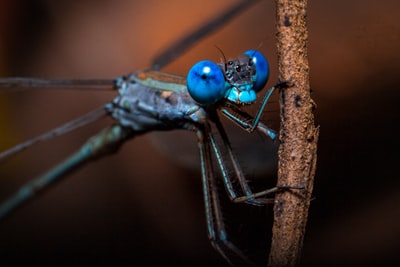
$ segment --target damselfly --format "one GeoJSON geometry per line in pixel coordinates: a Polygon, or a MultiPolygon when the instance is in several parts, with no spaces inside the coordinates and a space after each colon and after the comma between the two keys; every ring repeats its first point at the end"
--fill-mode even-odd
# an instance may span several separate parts
{"type": "MultiPolygon", "coordinates": [[[[187,93],[185,78],[154,71],[137,72],[114,80],[91,81],[52,81],[50,87],[69,87],[71,83],[75,86],[91,86],[96,87],[100,84],[110,88],[114,82],[114,88],[119,90],[120,95],[104,107],[105,112],[98,111],[61,130],[62,134],[81,124],[86,124],[91,120],[95,120],[106,113],[111,115],[118,120],[119,124],[113,126],[92,139],[89,146],[85,147],[72,159],[73,163],[64,164],[39,179],[37,183],[24,188],[19,195],[3,205],[0,213],[4,216],[29,195],[29,190],[42,186],[44,180],[50,179],[52,181],[72,170],[75,164],[81,166],[81,156],[85,157],[84,152],[93,149],[93,144],[102,146],[101,151],[107,153],[114,150],[127,139],[141,133],[156,130],[185,129],[195,131],[198,137],[198,145],[200,151],[208,230],[209,235],[218,251],[229,261],[225,251],[230,250],[239,257],[245,259],[244,255],[231,243],[227,239],[220,211],[211,162],[211,154],[214,154],[226,188],[231,199],[237,202],[246,202],[254,204],[262,204],[265,199],[259,199],[271,191],[264,191],[254,195],[247,184],[236,158],[232,151],[226,134],[219,120],[217,111],[219,111],[244,129],[251,132],[256,129],[275,139],[275,133],[259,121],[263,109],[273,88],[268,91],[260,109],[254,118],[241,110],[241,104],[246,103],[252,103],[255,99],[255,92],[263,88],[268,77],[268,66],[264,57],[258,51],[250,50],[238,59],[224,62],[218,66],[208,61],[196,64],[188,74],[187,83],[191,97],[187,93]],[[223,148],[219,147],[211,130],[209,121],[215,126],[222,138],[223,148]],[[202,88],[208,88],[211,80],[214,95],[204,95],[202,88]],[[236,188],[231,179],[237,179],[241,189],[236,188]],[[229,170],[234,170],[235,177],[230,177],[229,170]]],[[[14,83],[20,86],[27,81],[31,85],[47,86],[40,81],[33,79],[28,80],[2,79],[4,85],[10,86],[14,83]]],[[[239,5],[220,18],[226,19],[249,3],[239,5]]],[[[172,59],[168,58],[165,62],[158,60],[153,64],[154,68],[159,68],[172,59]]],[[[20,144],[15,151],[25,147],[20,144]]],[[[184,46],[189,46],[188,41],[184,40],[184,46]]],[[[94,157],[101,155],[96,151],[94,157]]]]}

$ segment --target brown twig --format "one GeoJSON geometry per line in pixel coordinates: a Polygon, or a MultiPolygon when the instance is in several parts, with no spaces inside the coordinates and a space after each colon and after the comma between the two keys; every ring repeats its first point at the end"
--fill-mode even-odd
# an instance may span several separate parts
{"type": "Polygon", "coordinates": [[[287,189],[276,195],[274,214],[273,236],[268,266],[272,267],[279,266],[296,266],[299,262],[305,231],[316,165],[317,151],[317,144],[319,132],[319,128],[314,126],[313,110],[315,105],[310,96],[309,73],[309,68],[307,56],[307,40],[308,36],[306,24],[306,14],[307,0],[276,0],[277,12],[277,41],[279,72],[281,81],[288,81],[289,88],[281,90],[280,96],[281,114],[281,121],[278,172],[278,185],[283,187],[290,186],[296,187],[303,186],[305,189],[287,189]]]}

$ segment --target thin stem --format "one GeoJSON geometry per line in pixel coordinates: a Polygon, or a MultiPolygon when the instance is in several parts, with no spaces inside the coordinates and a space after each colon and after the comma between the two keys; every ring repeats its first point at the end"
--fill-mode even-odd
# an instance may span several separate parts
{"type": "Polygon", "coordinates": [[[310,96],[309,73],[309,68],[307,56],[307,41],[308,36],[306,24],[306,14],[307,0],[276,0],[277,12],[277,43],[280,80],[288,82],[288,88],[281,90],[280,95],[281,114],[280,145],[278,153],[279,158],[278,167],[278,181],[277,186],[304,186],[304,190],[285,190],[278,194],[275,200],[273,234],[268,266],[295,266],[299,264],[305,231],[316,166],[317,150],[317,145],[319,130],[314,124],[313,110],[315,105],[310,96]]]}

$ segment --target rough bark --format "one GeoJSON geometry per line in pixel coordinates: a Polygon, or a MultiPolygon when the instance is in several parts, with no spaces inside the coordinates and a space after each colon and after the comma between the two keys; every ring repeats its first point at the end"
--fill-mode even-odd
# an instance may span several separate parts
{"type": "Polygon", "coordinates": [[[315,105],[310,95],[309,72],[309,66],[307,56],[307,41],[308,35],[306,21],[306,14],[307,0],[276,0],[277,18],[277,44],[280,81],[288,81],[288,87],[280,91],[281,118],[281,127],[279,136],[280,140],[278,170],[278,186],[304,187],[304,189],[289,189],[277,194],[274,209],[274,216],[273,235],[268,266],[295,266],[299,264],[305,231],[316,166],[317,152],[317,144],[319,132],[319,128],[315,126],[313,112],[315,105]]]}

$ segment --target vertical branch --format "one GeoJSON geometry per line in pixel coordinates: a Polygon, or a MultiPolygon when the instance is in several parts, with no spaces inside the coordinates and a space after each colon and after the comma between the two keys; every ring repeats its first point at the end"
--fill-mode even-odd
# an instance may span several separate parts
{"type": "Polygon", "coordinates": [[[307,56],[307,41],[308,35],[306,25],[306,14],[307,0],[276,0],[277,14],[277,41],[279,72],[281,81],[288,81],[289,87],[280,91],[281,114],[280,145],[278,153],[279,158],[278,169],[278,186],[304,186],[304,189],[292,189],[286,190],[276,196],[274,211],[274,220],[272,242],[268,266],[296,266],[299,262],[304,237],[310,199],[313,187],[313,183],[316,165],[317,145],[319,130],[314,124],[313,110],[315,105],[310,96],[309,73],[309,68],[307,56]]]}

